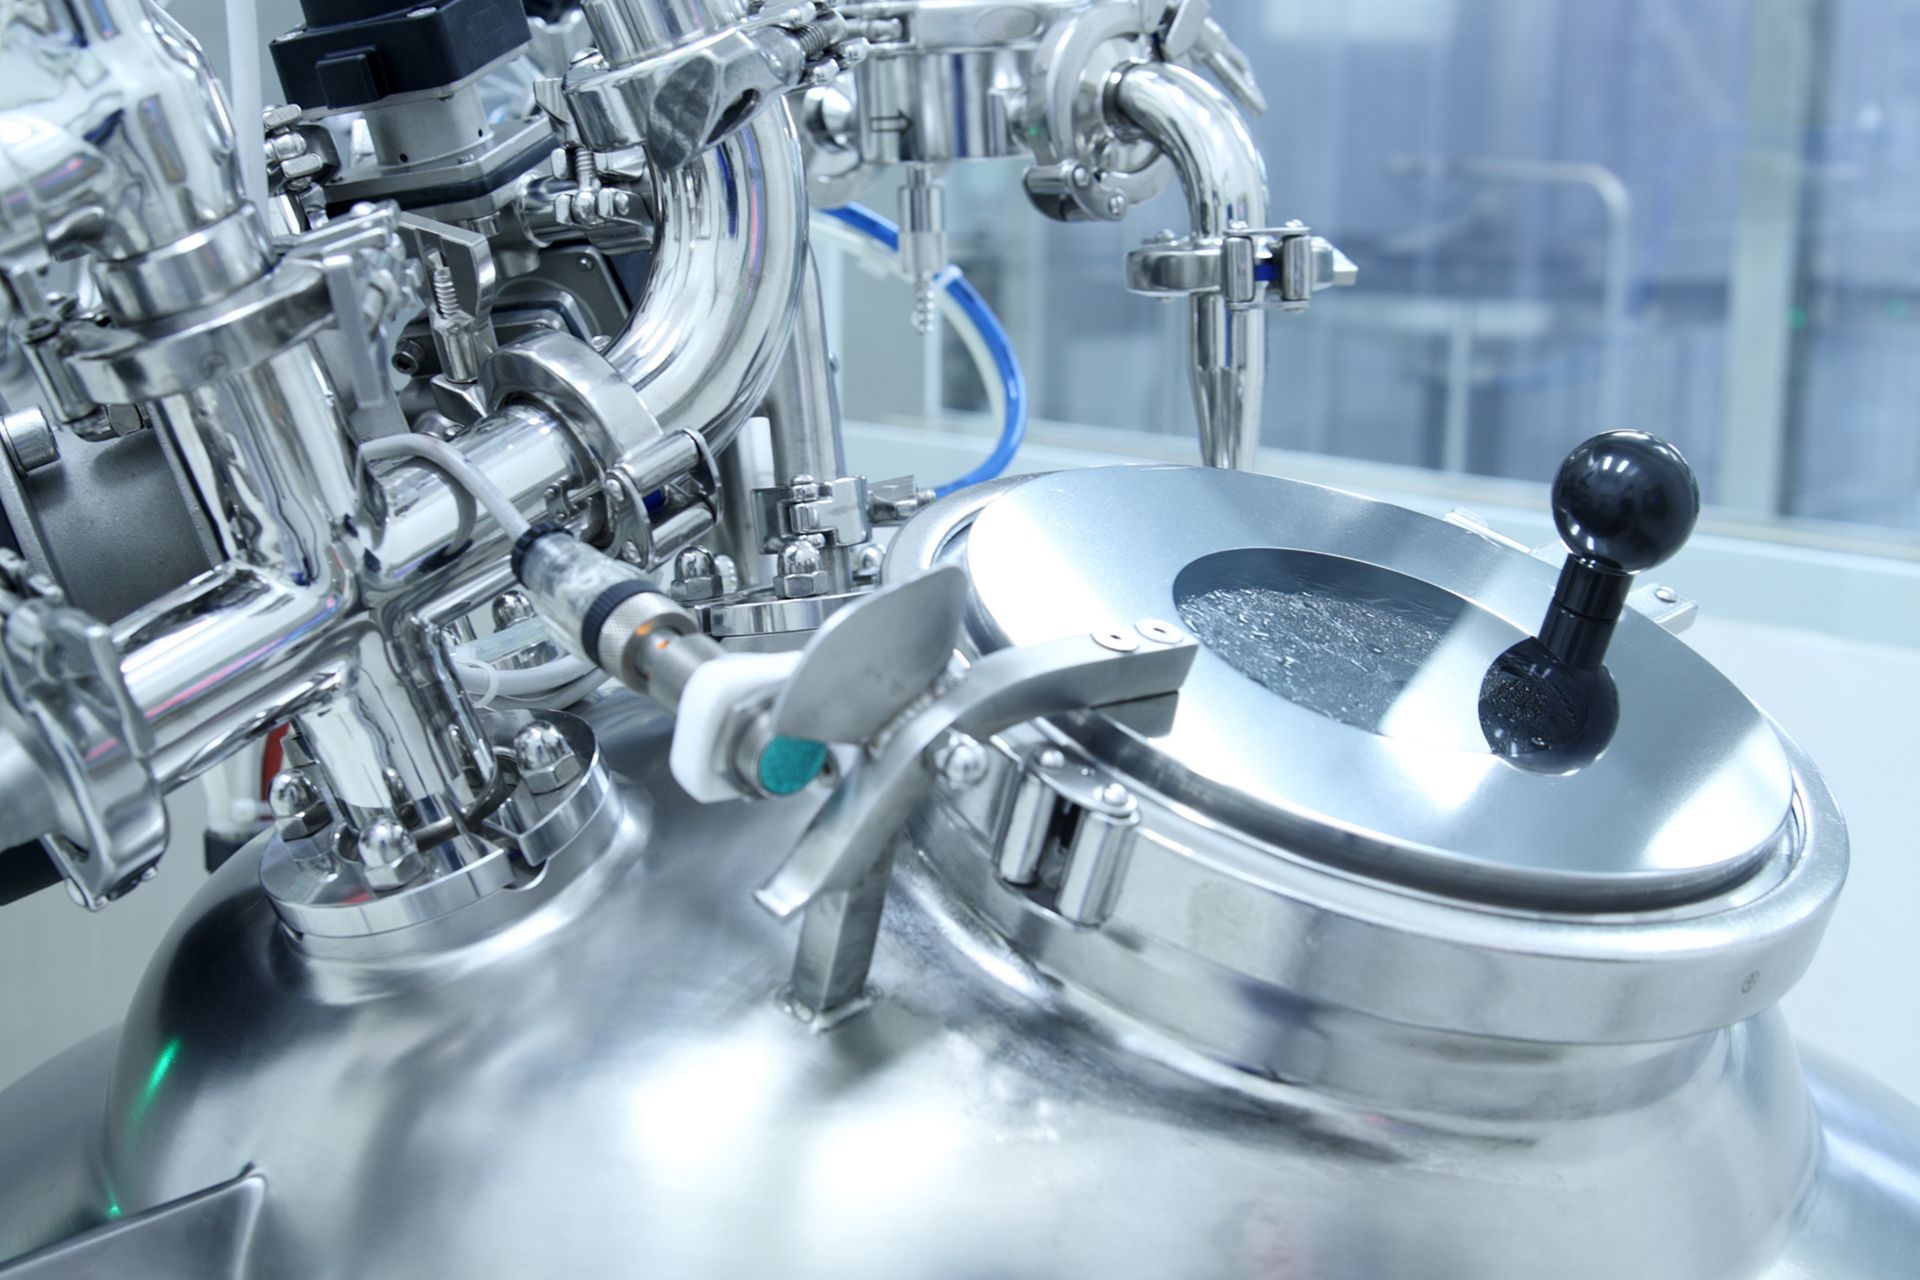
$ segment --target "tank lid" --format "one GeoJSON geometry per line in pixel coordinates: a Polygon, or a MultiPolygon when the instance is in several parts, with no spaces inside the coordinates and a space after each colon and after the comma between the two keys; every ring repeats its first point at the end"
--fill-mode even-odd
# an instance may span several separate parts
{"type": "Polygon", "coordinates": [[[984,650],[1158,619],[1184,626],[1204,646],[1169,724],[1156,734],[1087,716],[1061,727],[1141,784],[1212,819],[1316,861],[1457,897],[1548,909],[1614,911],[1665,906],[1715,893],[1743,878],[1792,835],[1793,767],[1772,724],[1716,669],[1650,620],[1628,611],[1596,683],[1564,680],[1526,647],[1555,586],[1555,568],[1476,532],[1383,503],[1303,483],[1220,470],[1123,467],[1031,479],[984,506],[967,530],[963,557],[976,594],[975,641],[984,650]]]}

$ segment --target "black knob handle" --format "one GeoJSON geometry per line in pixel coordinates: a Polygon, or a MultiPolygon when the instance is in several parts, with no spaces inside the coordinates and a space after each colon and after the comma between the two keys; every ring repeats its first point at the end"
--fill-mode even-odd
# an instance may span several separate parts
{"type": "Polygon", "coordinates": [[[1667,560],[1683,546],[1697,522],[1700,502],[1696,476],[1681,454],[1670,443],[1641,431],[1615,431],[1596,436],[1576,448],[1561,466],[1551,490],[1555,522],[1570,551],[1540,632],[1540,640],[1556,658],[1579,670],[1599,669],[1631,588],[1632,576],[1667,560]]]}

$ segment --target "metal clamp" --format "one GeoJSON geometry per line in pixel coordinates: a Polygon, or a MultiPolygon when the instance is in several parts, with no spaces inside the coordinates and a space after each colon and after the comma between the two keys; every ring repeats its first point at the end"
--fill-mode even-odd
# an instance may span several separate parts
{"type": "Polygon", "coordinates": [[[662,51],[649,50],[612,5],[587,10],[600,49],[576,61],[565,78],[565,95],[581,139],[594,151],[618,151],[638,144],[661,170],[678,169],[798,87],[825,83],[865,58],[868,42],[849,33],[846,23],[829,4],[808,2],[765,8],[754,16],[662,51]]]}
{"type": "MultiPolygon", "coordinates": [[[[783,864],[755,895],[777,917],[807,912],[788,998],[790,1007],[810,1021],[830,1021],[861,1005],[890,873],[893,843],[910,815],[932,790],[951,734],[979,739],[1036,717],[1163,696],[1181,687],[1198,651],[1194,640],[1175,630],[1158,630],[1120,648],[1109,643],[1114,632],[1095,632],[1032,647],[1002,650],[979,658],[962,678],[941,687],[966,593],[965,575],[949,566],[841,613],[810,649],[773,714],[776,732],[823,741],[862,743],[867,754],[845,776],[783,864]],[[893,674],[934,672],[932,683],[871,670],[863,685],[866,706],[857,716],[807,687],[828,664],[840,671],[848,661],[874,666],[890,648],[912,663],[893,674]],[[951,623],[936,640],[927,626],[900,638],[901,611],[951,623]]],[[[1125,800],[1095,797],[1089,806],[1103,815],[1088,831],[1087,858],[1070,891],[1061,887],[1072,912],[1090,922],[1099,919],[1122,845],[1125,800]]]]}
{"type": "Polygon", "coordinates": [[[154,746],[151,730],[125,683],[110,627],[66,604],[60,589],[12,552],[0,551],[0,686],[6,701],[32,721],[43,751],[71,799],[74,825],[63,835],[48,836],[45,843],[83,903],[93,909],[127,889],[150,870],[165,849],[167,825],[162,799],[146,765],[154,746]]]}
{"type": "Polygon", "coordinates": [[[1125,786],[1103,778],[1090,768],[1071,761],[1058,748],[1044,747],[1025,756],[997,841],[999,878],[1013,886],[1050,891],[1054,911],[1076,924],[1095,925],[1106,919],[1112,894],[1141,818],[1138,800],[1125,786]]]}
{"type": "Polygon", "coordinates": [[[764,536],[762,550],[772,554],[793,538],[816,536],[823,537],[830,546],[855,546],[870,540],[872,529],[869,492],[865,477],[845,477],[823,480],[797,476],[791,486],[754,490],[764,536]]]}
{"type": "Polygon", "coordinates": [[[1167,231],[1127,256],[1127,287],[1134,293],[1164,298],[1217,292],[1234,308],[1297,311],[1305,310],[1313,294],[1327,288],[1352,286],[1357,278],[1357,267],[1339,249],[1296,220],[1276,229],[1236,228],[1219,237],[1180,238],[1167,231]]]}
{"type": "Polygon", "coordinates": [[[1132,208],[1164,192],[1177,176],[1172,162],[1153,143],[1123,139],[1108,120],[1105,88],[1115,69],[1153,57],[1153,29],[1137,4],[1108,3],[1097,5],[1055,25],[1035,50],[1029,73],[1029,97],[1023,127],[1037,161],[1023,179],[1030,200],[1043,214],[1062,221],[1118,221],[1132,208]]]}

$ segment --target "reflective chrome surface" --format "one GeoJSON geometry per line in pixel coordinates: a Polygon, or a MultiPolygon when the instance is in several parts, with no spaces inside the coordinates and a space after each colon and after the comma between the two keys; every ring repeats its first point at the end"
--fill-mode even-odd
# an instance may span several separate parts
{"type": "MultiPolygon", "coordinates": [[[[1113,87],[1114,106],[1170,156],[1186,193],[1193,233],[1198,237],[1219,237],[1234,229],[1266,227],[1268,219],[1265,164],[1233,102],[1194,73],[1178,67],[1145,65],[1124,70],[1113,87]]],[[[1259,445],[1265,385],[1265,316],[1257,309],[1232,306],[1223,295],[1198,295],[1189,303],[1191,372],[1204,461],[1213,467],[1250,468],[1259,445]]]]}
{"type": "Polygon", "coordinates": [[[1670,903],[1722,887],[1754,868],[1785,836],[1793,790],[1786,754],[1772,725],[1705,661],[1642,617],[1629,617],[1609,658],[1621,712],[1611,746],[1587,766],[1554,776],[1521,770],[1486,746],[1477,705],[1487,668],[1535,622],[1554,586],[1552,567],[1457,528],[1391,506],[1287,480],[1186,469],[1117,468],[1036,479],[992,503],[971,523],[963,559],[974,582],[988,645],[1024,645],[1146,616],[1185,619],[1207,646],[1166,735],[1128,735],[1117,758],[1149,785],[1243,829],[1264,833],[1338,864],[1463,894],[1607,909],[1670,903]],[[1264,688],[1249,670],[1298,683],[1264,688]]]}
{"type": "Polygon", "coordinates": [[[796,134],[785,108],[769,110],[693,164],[661,179],[658,194],[661,229],[649,283],[629,326],[606,353],[609,361],[637,388],[649,410],[665,427],[700,430],[716,452],[725,448],[746,417],[766,393],[790,335],[806,259],[807,203],[796,134]]]}
{"type": "MultiPolygon", "coordinates": [[[[461,925],[456,915],[376,951],[319,952],[284,934],[254,883],[255,853],[224,868],[163,950],[122,1033],[105,1112],[91,1093],[102,1043],[0,1095],[0,1130],[30,1144],[44,1130],[83,1131],[104,1115],[105,1147],[50,1159],[41,1191],[14,1180],[0,1190],[0,1252],[221,1183],[252,1160],[271,1187],[251,1253],[252,1275],[737,1275],[769,1268],[794,1276],[1004,1275],[1251,1276],[1292,1269],[1323,1277],[1671,1277],[1675,1280],[1903,1276],[1920,1250],[1920,1114],[1872,1086],[1821,1066],[1805,1073],[1776,1013],[1663,1045],[1532,1045],[1415,1031],[1308,1003],[1265,1006],[1273,1037],[1298,1044],[1304,1075],[1277,1081],[1204,1056],[1047,977],[913,868],[890,902],[874,970],[880,997],[862,1016],[820,1034],[775,1006],[792,939],[743,896],[806,817],[807,803],[698,809],[675,799],[657,772],[662,738],[609,706],[598,717],[610,751],[640,773],[652,798],[648,826],[612,844],[583,879],[514,916],[461,925]]],[[[1198,970],[1169,976],[1195,1005],[1233,998],[1198,970]]]]}

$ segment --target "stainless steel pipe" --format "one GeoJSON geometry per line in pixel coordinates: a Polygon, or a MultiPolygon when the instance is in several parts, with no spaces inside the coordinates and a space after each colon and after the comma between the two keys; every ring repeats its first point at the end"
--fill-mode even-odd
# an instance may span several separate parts
{"type": "MultiPolygon", "coordinates": [[[[1111,106],[1172,158],[1187,198],[1195,238],[1216,238],[1235,228],[1264,228],[1269,214],[1265,165],[1239,111],[1230,99],[1199,76],[1176,65],[1153,63],[1132,66],[1119,75],[1112,88],[1111,106]]],[[[1259,444],[1264,400],[1266,317],[1259,309],[1231,307],[1222,295],[1196,295],[1190,302],[1190,355],[1193,390],[1205,463],[1219,468],[1250,469],[1259,444]]]]}
{"type": "Polygon", "coordinates": [[[5,111],[0,111],[0,256],[20,266],[82,248],[108,261],[127,258],[174,242],[226,218],[245,204],[232,125],[200,48],[164,9],[138,0],[93,0],[79,5],[10,6],[0,32],[0,56],[32,71],[12,78],[5,111]]]}
{"type": "Polygon", "coordinates": [[[659,176],[659,237],[650,282],[631,322],[607,353],[607,359],[639,392],[645,404],[666,430],[689,429],[703,433],[715,453],[722,452],[765,396],[788,343],[806,262],[808,207],[797,130],[785,106],[764,110],[748,125],[681,170],[659,176]]]}
{"type": "Polygon", "coordinates": [[[776,483],[785,484],[802,475],[825,481],[843,476],[846,468],[838,402],[827,339],[824,305],[818,275],[809,253],[791,340],[766,397],[764,409],[769,422],[776,483]]]}

